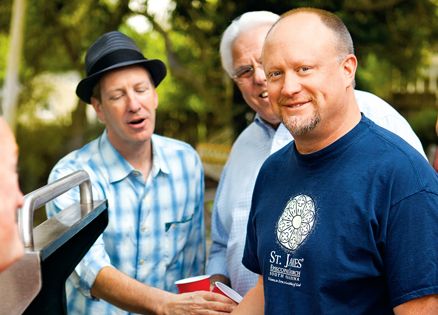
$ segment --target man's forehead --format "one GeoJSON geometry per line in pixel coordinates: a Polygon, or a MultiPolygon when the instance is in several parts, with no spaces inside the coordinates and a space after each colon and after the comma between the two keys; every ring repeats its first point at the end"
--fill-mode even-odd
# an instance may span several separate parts
{"type": "Polygon", "coordinates": [[[233,43],[232,47],[233,63],[235,67],[251,65],[253,61],[260,63],[262,62],[262,50],[264,42],[266,35],[271,27],[273,23],[265,23],[257,26],[257,27],[241,31],[233,43]],[[247,39],[242,42],[242,38],[247,39]]]}
{"type": "MultiPolygon", "coordinates": [[[[276,51],[281,50],[283,48],[290,52],[292,48],[295,53],[305,54],[311,52],[316,53],[329,53],[332,49],[334,47],[335,35],[332,30],[327,27],[322,21],[319,16],[313,13],[305,12],[299,12],[285,17],[276,25],[271,30],[267,36],[263,50],[263,52],[272,48],[276,51]]],[[[265,58],[264,53],[261,57],[265,58]]]]}
{"type": "Polygon", "coordinates": [[[124,73],[130,72],[135,73],[145,73],[148,79],[152,82],[150,74],[148,70],[144,67],[140,65],[130,65],[132,66],[128,66],[115,69],[107,72],[101,77],[101,81],[104,79],[118,77],[119,74],[124,73]]]}
{"type": "Polygon", "coordinates": [[[320,18],[317,14],[310,12],[298,12],[284,17],[277,22],[272,28],[269,32],[266,40],[268,41],[270,38],[278,36],[296,36],[304,33],[307,34],[311,33],[320,32],[323,28],[327,29],[322,22],[320,18]]]}
{"type": "Polygon", "coordinates": [[[273,23],[269,23],[267,22],[265,23],[259,24],[253,27],[242,29],[236,37],[234,41],[234,43],[239,42],[239,40],[243,37],[249,37],[254,38],[255,34],[256,35],[266,36],[268,30],[272,27],[273,23]]]}

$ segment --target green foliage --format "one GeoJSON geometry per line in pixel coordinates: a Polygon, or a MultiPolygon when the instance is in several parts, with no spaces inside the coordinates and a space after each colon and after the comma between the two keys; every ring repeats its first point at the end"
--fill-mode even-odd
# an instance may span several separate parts
{"type": "Polygon", "coordinates": [[[60,0],[54,1],[40,0],[28,1],[26,37],[24,55],[27,67],[33,69],[33,75],[43,71],[60,72],[73,69],[83,72],[83,58],[86,48],[101,34],[107,31],[117,29],[122,22],[126,14],[130,12],[127,6],[129,1],[119,1],[117,7],[108,3],[91,0],[76,1],[60,0]]]}
{"type": "MultiPolygon", "coordinates": [[[[89,125],[85,116],[85,106],[80,101],[72,115],[49,125],[35,118],[37,109],[46,107],[48,90],[37,87],[34,78],[41,73],[75,71],[84,75],[83,61],[86,49],[99,36],[105,32],[118,29],[131,35],[142,49],[147,57],[163,59],[168,68],[168,76],[157,89],[160,101],[158,109],[156,132],[187,141],[194,145],[206,141],[218,141],[231,143],[248,122],[251,111],[243,102],[238,91],[222,71],[218,51],[221,34],[231,20],[246,11],[269,10],[280,14],[294,7],[311,6],[333,11],[343,19],[351,31],[359,61],[357,80],[358,87],[373,92],[389,100],[395,73],[407,81],[417,77],[420,69],[426,67],[431,52],[437,52],[437,42],[430,39],[438,38],[438,12],[436,0],[407,1],[391,0],[324,1],[320,0],[300,1],[260,0],[232,1],[208,0],[176,0],[167,26],[147,10],[147,0],[137,0],[134,7],[131,0],[51,0],[27,1],[26,29],[20,80],[23,86],[19,110],[22,122],[17,127],[18,142],[21,148],[20,164],[24,190],[29,192],[45,183],[50,169],[59,157],[95,137],[102,130],[102,126],[89,125]],[[126,24],[127,19],[135,15],[144,15],[154,29],[143,35],[126,24]]],[[[0,83],[3,83],[12,0],[0,2],[0,83]]],[[[436,114],[430,109],[409,118],[423,142],[431,142],[430,125],[436,114]]]]}
{"type": "Polygon", "coordinates": [[[11,14],[12,0],[2,0],[0,3],[0,33],[8,33],[8,32],[10,25],[11,14]]]}
{"type": "Polygon", "coordinates": [[[438,111],[433,108],[425,108],[408,116],[407,118],[412,127],[416,132],[416,133],[421,140],[424,148],[428,148],[431,144],[438,144],[438,140],[437,136],[435,132],[435,125],[437,117],[438,111]]]}
{"type": "Polygon", "coordinates": [[[8,47],[8,37],[5,35],[1,33],[0,34],[0,56],[4,56],[4,58],[0,58],[0,83],[2,86],[3,82],[3,78],[5,77],[6,67],[6,59],[8,47]]]}
{"type": "Polygon", "coordinates": [[[18,125],[16,135],[20,148],[19,162],[20,168],[21,187],[24,193],[28,193],[43,183],[47,183],[47,178],[48,172],[54,165],[59,158],[66,153],[64,144],[68,139],[67,128],[63,125],[56,125],[38,124],[31,127],[28,125],[18,125]]]}
{"type": "Polygon", "coordinates": [[[376,94],[385,99],[389,99],[391,95],[392,76],[391,74],[393,70],[391,66],[388,62],[384,60],[380,60],[374,53],[369,53],[365,58],[359,65],[359,68],[356,75],[356,87],[361,90],[372,91],[376,94]]]}
{"type": "MultiPolygon", "coordinates": [[[[47,183],[47,178],[50,171],[59,159],[71,151],[70,147],[66,145],[70,141],[71,135],[70,130],[67,125],[54,123],[50,124],[39,122],[32,124],[17,124],[16,136],[20,151],[19,158],[19,162],[20,168],[19,172],[22,191],[27,193],[47,183]]],[[[102,125],[91,125],[85,130],[86,140],[88,141],[94,138],[96,134],[102,132],[102,125]]]]}

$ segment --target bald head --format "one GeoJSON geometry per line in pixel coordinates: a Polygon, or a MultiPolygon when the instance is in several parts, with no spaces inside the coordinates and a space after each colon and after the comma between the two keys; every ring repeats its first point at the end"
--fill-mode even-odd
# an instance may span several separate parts
{"type": "Polygon", "coordinates": [[[273,26],[267,36],[267,39],[276,27],[292,17],[296,17],[301,24],[290,25],[290,31],[302,33],[311,34],[315,39],[319,38],[320,33],[324,28],[320,27],[323,26],[332,34],[333,46],[339,54],[341,58],[349,54],[354,54],[354,48],[351,36],[347,28],[341,19],[333,13],[323,10],[315,8],[298,8],[289,11],[281,15],[278,21],[273,26]],[[305,31],[305,26],[309,31],[305,31]],[[310,23],[311,20],[315,23],[310,23]]]}

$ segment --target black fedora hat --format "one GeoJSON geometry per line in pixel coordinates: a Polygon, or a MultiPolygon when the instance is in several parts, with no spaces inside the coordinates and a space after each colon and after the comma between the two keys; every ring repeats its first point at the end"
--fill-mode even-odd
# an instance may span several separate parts
{"type": "Polygon", "coordinates": [[[144,56],[131,38],[120,32],[116,31],[112,31],[104,34],[100,37],[91,45],[87,51],[85,59],[86,73],[87,77],[80,81],[76,89],[76,95],[86,103],[91,103],[91,97],[93,88],[98,82],[103,74],[111,70],[132,65],[142,65],[148,70],[156,88],[166,75],[166,69],[165,65],[161,60],[155,59],[147,59],[144,56]]]}

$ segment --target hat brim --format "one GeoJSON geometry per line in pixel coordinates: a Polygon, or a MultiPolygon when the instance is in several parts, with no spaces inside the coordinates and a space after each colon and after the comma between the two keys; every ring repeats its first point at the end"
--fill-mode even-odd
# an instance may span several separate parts
{"type": "Polygon", "coordinates": [[[86,103],[90,104],[93,89],[103,75],[108,72],[116,69],[133,65],[140,65],[145,67],[149,72],[156,88],[167,74],[166,66],[161,60],[155,59],[142,59],[140,60],[134,60],[122,62],[118,63],[94,73],[80,81],[77,86],[76,91],[77,96],[86,103]]]}

